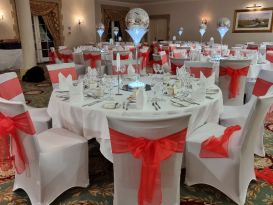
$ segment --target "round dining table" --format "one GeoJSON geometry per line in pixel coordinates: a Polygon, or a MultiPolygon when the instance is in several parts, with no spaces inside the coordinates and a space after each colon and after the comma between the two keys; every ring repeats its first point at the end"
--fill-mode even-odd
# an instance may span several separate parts
{"type": "Polygon", "coordinates": [[[92,89],[85,89],[83,92],[83,100],[70,99],[69,91],[62,91],[57,88],[52,92],[48,107],[48,113],[52,118],[53,127],[67,129],[79,135],[84,137],[88,140],[94,138],[100,143],[100,151],[108,160],[112,161],[112,156],[109,131],[107,116],[129,117],[128,116],[143,118],[151,116],[155,118],[165,115],[173,115],[180,113],[191,114],[191,118],[188,127],[188,133],[187,138],[197,128],[206,123],[218,123],[220,114],[222,113],[223,105],[222,92],[215,84],[206,92],[206,97],[202,102],[191,101],[163,94],[157,101],[158,106],[155,107],[151,96],[153,95],[153,89],[147,92],[148,99],[144,104],[143,109],[137,109],[136,102],[127,100],[132,96],[133,92],[121,90],[120,93],[123,95],[116,95],[118,87],[113,87],[113,102],[107,100],[107,97],[94,97],[92,89]],[[114,103],[115,107],[110,105],[114,103]]]}

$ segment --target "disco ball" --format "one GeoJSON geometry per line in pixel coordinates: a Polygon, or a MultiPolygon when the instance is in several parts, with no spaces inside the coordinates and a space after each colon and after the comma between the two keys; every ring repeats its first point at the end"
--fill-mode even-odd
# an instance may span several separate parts
{"type": "Polygon", "coordinates": [[[131,9],[126,16],[125,21],[127,28],[127,29],[136,28],[142,28],[147,29],[149,26],[149,16],[146,11],[140,8],[133,8],[135,9],[131,9]]]}
{"type": "Polygon", "coordinates": [[[225,17],[221,18],[220,18],[217,23],[217,26],[220,27],[225,27],[230,28],[231,24],[231,23],[230,19],[229,19],[225,17]]]}

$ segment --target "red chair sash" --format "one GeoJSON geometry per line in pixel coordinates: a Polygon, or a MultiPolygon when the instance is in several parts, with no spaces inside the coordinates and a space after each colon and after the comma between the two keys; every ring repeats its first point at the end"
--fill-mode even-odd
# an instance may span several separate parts
{"type": "Polygon", "coordinates": [[[134,157],[142,160],[141,176],[139,189],[138,192],[138,204],[143,205],[147,203],[155,205],[160,205],[161,203],[162,197],[160,179],[161,179],[160,172],[160,165],[161,161],[165,160],[170,157],[174,153],[181,153],[184,151],[184,147],[187,130],[187,128],[179,132],[163,138],[155,140],[151,140],[143,138],[139,138],[131,137],[122,133],[116,131],[110,128],[110,134],[112,149],[113,154],[126,153],[130,152],[134,157]]]}
{"type": "MultiPolygon", "coordinates": [[[[125,54],[125,55],[120,54],[120,60],[128,60],[129,58],[129,54],[125,54]]],[[[117,54],[115,52],[113,55],[113,59],[116,60],[116,58],[117,54]]]]}
{"type": "Polygon", "coordinates": [[[162,66],[163,65],[168,62],[167,55],[162,55],[159,60],[153,60],[153,64],[158,64],[162,66]]]}
{"type": "Polygon", "coordinates": [[[147,66],[149,58],[149,51],[143,53],[139,53],[138,57],[142,57],[142,62],[141,67],[142,69],[147,66]]]}
{"type": "Polygon", "coordinates": [[[273,47],[268,47],[267,46],[266,51],[273,51],[273,47]]]}
{"type": "Polygon", "coordinates": [[[238,125],[234,125],[236,126],[227,127],[224,132],[224,134],[220,137],[218,138],[214,136],[209,137],[208,139],[202,142],[200,151],[199,156],[201,158],[227,158],[229,157],[229,153],[228,149],[229,141],[231,137],[234,132],[239,130],[242,128],[238,125]]]}
{"type": "Polygon", "coordinates": [[[266,94],[269,89],[273,84],[273,82],[269,82],[264,80],[260,78],[257,78],[253,91],[253,95],[258,96],[262,96],[266,95],[266,94]]]}
{"type": "Polygon", "coordinates": [[[273,53],[266,53],[266,58],[269,62],[273,63],[273,53]]]}
{"type": "Polygon", "coordinates": [[[50,70],[49,73],[50,79],[53,85],[54,84],[59,83],[59,79],[58,74],[61,73],[66,77],[70,74],[72,75],[72,80],[77,80],[77,76],[76,69],[73,67],[69,68],[66,68],[54,70],[50,70]]]}
{"type": "Polygon", "coordinates": [[[84,54],[83,57],[84,55],[84,60],[90,60],[90,67],[92,68],[96,68],[96,63],[97,61],[101,61],[101,55],[99,54],[94,55],[90,54],[84,54]]]}
{"type": "Polygon", "coordinates": [[[56,64],[56,60],[58,57],[56,52],[54,51],[50,51],[49,54],[50,64],[56,64]]]}
{"type": "Polygon", "coordinates": [[[224,76],[226,75],[230,76],[231,80],[230,79],[229,92],[229,98],[234,98],[238,95],[239,91],[239,85],[241,76],[247,76],[249,68],[249,66],[246,67],[238,69],[235,69],[227,67],[220,67],[220,76],[224,76]]]}
{"type": "Polygon", "coordinates": [[[204,75],[204,76],[208,78],[208,77],[212,75],[212,68],[204,67],[190,67],[190,73],[194,75],[196,79],[197,78],[200,78],[200,73],[201,71],[204,75]]]}
{"type": "Polygon", "coordinates": [[[267,167],[262,170],[255,170],[256,177],[260,179],[262,179],[266,181],[270,184],[273,184],[273,171],[267,167]]]}
{"type": "Polygon", "coordinates": [[[182,67],[184,65],[178,65],[171,62],[171,73],[174,75],[176,75],[176,71],[178,67],[182,67]]]}
{"type": "Polygon", "coordinates": [[[16,76],[15,78],[8,80],[0,84],[0,97],[5,99],[10,100],[15,97],[21,94],[22,94],[22,89],[18,78],[16,76]]]}
{"type": "Polygon", "coordinates": [[[61,54],[63,53],[60,54],[61,60],[65,63],[67,63],[73,61],[73,55],[71,54],[61,54]]]}
{"type": "MultiPolygon", "coordinates": [[[[8,117],[6,116],[2,113],[0,113],[0,138],[1,142],[0,147],[0,160],[1,162],[8,161],[13,161],[16,169],[17,173],[20,174],[25,170],[28,164],[28,160],[23,146],[20,138],[17,133],[18,129],[19,130],[27,134],[33,135],[35,134],[35,130],[28,112],[27,112],[20,114],[13,117],[8,117]],[[8,146],[9,142],[11,143],[11,148],[10,150],[10,146],[8,146]]],[[[3,164],[4,163],[0,163],[0,168],[3,164]]]]}

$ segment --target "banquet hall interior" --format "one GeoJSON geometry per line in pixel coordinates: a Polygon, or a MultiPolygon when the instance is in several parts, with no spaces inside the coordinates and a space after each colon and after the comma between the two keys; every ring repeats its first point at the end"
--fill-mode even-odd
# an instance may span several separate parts
{"type": "Polygon", "coordinates": [[[273,205],[273,0],[268,0],[0,0],[0,205],[193,205],[273,205]]]}

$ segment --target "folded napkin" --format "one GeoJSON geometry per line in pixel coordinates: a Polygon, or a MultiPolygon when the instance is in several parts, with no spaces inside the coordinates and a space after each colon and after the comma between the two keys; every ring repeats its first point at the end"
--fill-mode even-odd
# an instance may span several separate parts
{"type": "Polygon", "coordinates": [[[185,66],[181,66],[183,67],[178,68],[180,67],[177,67],[177,71],[175,72],[177,72],[177,76],[183,77],[184,76],[188,74],[188,73],[185,66]]]}
{"type": "Polygon", "coordinates": [[[74,86],[73,84],[69,87],[70,103],[75,104],[81,103],[80,104],[83,102],[83,82],[81,82],[79,83],[78,84],[74,86]]]}
{"type": "Polygon", "coordinates": [[[205,100],[206,94],[206,88],[204,83],[205,83],[204,81],[199,83],[201,84],[199,85],[192,85],[193,87],[191,95],[192,100],[194,101],[201,102],[205,100]]]}
{"type": "Polygon", "coordinates": [[[136,105],[137,109],[143,109],[145,104],[147,100],[146,90],[145,92],[144,88],[139,88],[136,93],[136,105]]]}
{"type": "Polygon", "coordinates": [[[212,87],[215,83],[215,72],[212,72],[212,75],[207,78],[205,76],[201,71],[200,73],[200,85],[205,86],[206,89],[212,87]]]}
{"type": "Polygon", "coordinates": [[[92,67],[88,66],[88,75],[91,77],[96,77],[98,74],[96,69],[92,69],[90,68],[92,67]]]}
{"type": "Polygon", "coordinates": [[[61,72],[58,74],[59,82],[59,89],[62,90],[66,91],[69,90],[70,85],[74,84],[73,83],[72,76],[70,73],[66,78],[61,72]]]}

